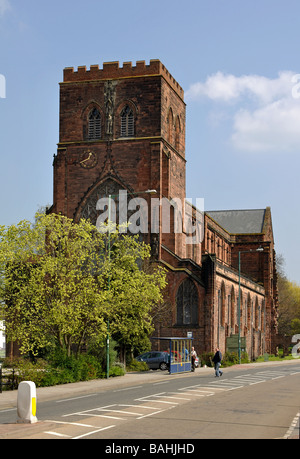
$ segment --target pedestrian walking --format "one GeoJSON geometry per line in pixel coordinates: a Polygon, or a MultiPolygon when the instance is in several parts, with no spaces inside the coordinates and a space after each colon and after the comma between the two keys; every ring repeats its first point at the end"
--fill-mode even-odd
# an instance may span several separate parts
{"type": "Polygon", "coordinates": [[[212,360],[214,362],[215,376],[215,377],[219,377],[223,375],[223,373],[220,369],[222,359],[222,355],[220,350],[218,349],[220,348],[216,348],[216,351],[214,356],[212,360]]]}
{"type": "Polygon", "coordinates": [[[197,356],[197,354],[194,347],[192,347],[191,352],[191,371],[195,372],[195,363],[197,356]]]}

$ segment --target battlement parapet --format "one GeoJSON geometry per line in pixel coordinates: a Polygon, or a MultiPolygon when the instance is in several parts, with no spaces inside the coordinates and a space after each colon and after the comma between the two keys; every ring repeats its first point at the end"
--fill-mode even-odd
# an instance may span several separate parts
{"type": "Polygon", "coordinates": [[[143,61],[137,61],[134,67],[131,62],[124,62],[121,68],[118,61],[110,62],[104,62],[101,70],[98,65],[91,65],[89,70],[84,66],[79,66],[76,72],[73,67],[68,67],[64,69],[64,76],[63,83],[111,79],[115,79],[135,77],[143,76],[160,75],[164,77],[165,79],[178,94],[182,99],[185,93],[181,87],[168,71],[164,65],[159,60],[155,59],[156,60],[150,60],[150,64],[148,65],[143,61]]]}

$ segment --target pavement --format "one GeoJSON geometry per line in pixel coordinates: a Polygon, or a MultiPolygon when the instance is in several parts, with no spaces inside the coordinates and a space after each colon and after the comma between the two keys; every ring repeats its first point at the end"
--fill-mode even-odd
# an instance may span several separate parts
{"type": "MultiPolygon", "coordinates": [[[[123,376],[106,379],[100,379],[54,386],[37,388],[37,412],[38,410],[38,403],[48,401],[83,396],[87,394],[98,392],[109,391],[147,383],[151,383],[166,380],[171,377],[189,377],[192,373],[174,374],[170,375],[168,371],[150,371],[144,372],[133,372],[127,373],[123,376]]],[[[25,439],[30,437],[45,429],[46,422],[40,421],[33,424],[21,424],[17,422],[17,411],[16,413],[16,422],[9,424],[0,424],[0,439],[25,439]]],[[[17,406],[18,390],[13,391],[4,391],[0,396],[0,413],[5,411],[16,410],[17,406]]],[[[298,413],[285,437],[287,439],[299,439],[299,413],[298,413]]],[[[280,361],[276,362],[271,362],[243,364],[242,369],[266,366],[279,366],[283,364],[294,363],[296,361],[280,361]]],[[[195,374],[201,375],[210,374],[215,374],[212,368],[201,368],[196,369],[195,374]]],[[[241,365],[236,365],[229,368],[232,369],[241,370],[241,365]]]]}

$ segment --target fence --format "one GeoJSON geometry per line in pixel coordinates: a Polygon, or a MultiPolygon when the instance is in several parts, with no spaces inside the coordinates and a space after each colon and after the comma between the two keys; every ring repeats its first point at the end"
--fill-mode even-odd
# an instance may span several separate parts
{"type": "Polygon", "coordinates": [[[0,394],[1,394],[3,390],[3,386],[7,386],[8,390],[13,390],[18,388],[18,382],[15,374],[15,370],[7,370],[3,371],[1,364],[0,367],[0,394]]]}

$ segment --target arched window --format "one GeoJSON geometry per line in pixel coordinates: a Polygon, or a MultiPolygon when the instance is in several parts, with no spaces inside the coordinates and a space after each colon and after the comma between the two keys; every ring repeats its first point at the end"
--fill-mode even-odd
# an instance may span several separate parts
{"type": "Polygon", "coordinates": [[[225,287],[224,282],[222,282],[221,291],[220,289],[220,294],[219,299],[220,297],[220,302],[219,306],[220,308],[219,312],[220,316],[220,323],[223,328],[225,326],[226,310],[226,302],[225,287]]]}
{"type": "Polygon", "coordinates": [[[178,288],[176,299],[177,307],[177,325],[194,325],[198,324],[198,294],[197,289],[194,283],[189,279],[184,280],[178,288]]]}
{"type": "Polygon", "coordinates": [[[263,300],[261,304],[261,316],[260,325],[262,333],[265,333],[266,329],[266,315],[265,300],[263,300]]]}
{"type": "Polygon", "coordinates": [[[89,114],[88,123],[88,138],[89,140],[100,139],[101,137],[101,117],[100,113],[98,109],[94,108],[89,114]]]}
{"type": "Polygon", "coordinates": [[[168,121],[167,119],[168,125],[168,131],[167,133],[168,137],[167,139],[170,144],[172,144],[173,138],[173,113],[171,107],[169,110],[168,117],[168,121]]]}
{"type": "Polygon", "coordinates": [[[232,285],[231,294],[231,316],[230,320],[231,324],[231,328],[234,328],[236,321],[236,314],[235,299],[235,295],[234,288],[232,285]]]}
{"type": "Polygon", "coordinates": [[[246,308],[247,312],[246,317],[246,325],[249,331],[252,325],[252,303],[251,299],[250,294],[248,294],[247,299],[247,304],[246,308]]]}
{"type": "Polygon", "coordinates": [[[238,311],[238,314],[240,314],[239,319],[240,323],[240,327],[242,330],[243,320],[243,295],[242,291],[240,291],[239,302],[238,309],[237,307],[238,311]]]}
{"type": "Polygon", "coordinates": [[[180,146],[180,130],[181,132],[180,125],[180,121],[178,116],[176,117],[175,128],[175,147],[179,152],[180,146]]]}
{"type": "Polygon", "coordinates": [[[258,298],[256,296],[255,305],[255,315],[254,313],[255,321],[255,329],[258,330],[260,326],[260,310],[258,302],[258,298]]]}
{"type": "Polygon", "coordinates": [[[121,137],[130,137],[134,136],[134,117],[133,112],[129,106],[127,106],[129,105],[125,106],[121,113],[121,137]]]}

